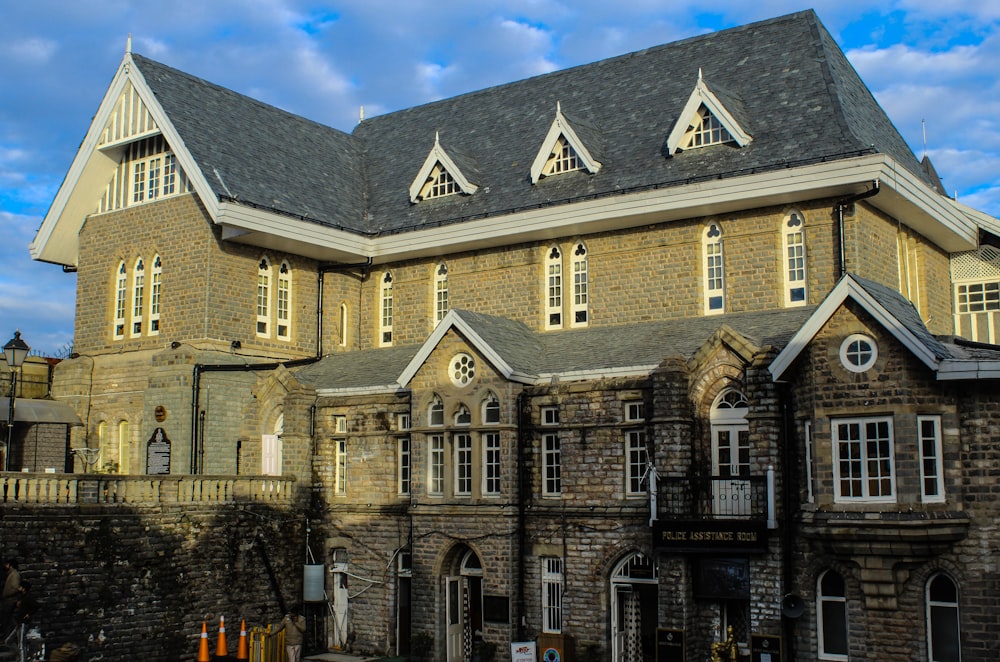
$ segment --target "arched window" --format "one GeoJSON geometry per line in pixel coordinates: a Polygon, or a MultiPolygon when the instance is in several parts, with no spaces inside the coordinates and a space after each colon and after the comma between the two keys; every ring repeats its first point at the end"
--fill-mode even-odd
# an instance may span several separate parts
{"type": "Polygon", "coordinates": [[[114,298],[115,302],[113,331],[115,340],[123,338],[125,334],[127,295],[127,271],[124,261],[121,261],[117,267],[114,279],[114,298]]]}
{"type": "Polygon", "coordinates": [[[562,317],[563,295],[562,255],[560,249],[556,246],[552,246],[548,251],[545,263],[545,329],[552,329],[562,328],[563,324],[562,317]]]}
{"type": "Polygon", "coordinates": [[[260,260],[258,267],[257,293],[256,310],[256,336],[270,337],[270,306],[271,274],[272,270],[270,262],[266,256],[260,260]]]}
{"type": "Polygon", "coordinates": [[[130,453],[131,447],[129,422],[126,420],[121,420],[118,425],[119,445],[119,473],[124,474],[130,473],[130,453]]]}
{"type": "Polygon", "coordinates": [[[721,227],[716,223],[712,223],[705,228],[702,239],[703,255],[704,290],[704,308],[705,314],[717,314],[725,312],[724,252],[721,227]]]}
{"type": "Polygon", "coordinates": [[[277,289],[276,312],[277,336],[279,339],[286,340],[290,339],[290,327],[291,321],[290,317],[292,288],[292,276],[290,267],[287,261],[283,261],[278,272],[277,289]]]}
{"type": "Polygon", "coordinates": [[[346,347],[348,338],[347,332],[348,322],[348,307],[346,303],[341,303],[339,309],[338,345],[342,347],[346,347]]]}
{"type": "Polygon", "coordinates": [[[572,320],[571,326],[576,327],[586,326],[589,321],[589,289],[587,247],[581,242],[576,245],[572,257],[573,285],[572,320]]]}
{"type": "Polygon", "coordinates": [[[380,311],[379,324],[379,346],[391,346],[393,343],[393,278],[390,272],[386,271],[383,275],[380,282],[380,302],[379,307],[380,311]]]}
{"type": "Polygon", "coordinates": [[[444,406],[442,401],[438,396],[434,396],[428,410],[428,425],[437,427],[444,425],[444,406]]]}
{"type": "Polygon", "coordinates": [[[455,415],[455,425],[459,425],[466,426],[471,425],[471,413],[467,406],[460,404],[455,415]]]}
{"type": "Polygon", "coordinates": [[[710,416],[711,422],[713,474],[718,479],[713,481],[713,491],[715,515],[725,517],[740,517],[749,515],[751,511],[749,478],[751,469],[749,430],[747,419],[748,403],[742,392],[733,388],[727,388],[715,399],[710,416]]]}
{"type": "Polygon", "coordinates": [[[806,257],[806,248],[804,230],[804,218],[800,212],[792,210],[782,222],[782,245],[783,271],[785,283],[784,290],[784,302],[786,306],[798,306],[807,304],[806,257]]]}
{"type": "Polygon", "coordinates": [[[109,446],[110,442],[108,429],[108,425],[106,421],[99,421],[97,430],[98,436],[98,448],[99,452],[95,464],[98,470],[102,470],[109,460],[111,455],[109,446]]]}
{"type": "Polygon", "coordinates": [[[142,335],[145,292],[145,279],[144,262],[140,256],[135,263],[133,273],[132,298],[131,336],[136,337],[142,335]]]}
{"type": "Polygon", "coordinates": [[[496,424],[500,422],[500,404],[495,394],[489,392],[483,402],[482,415],[482,420],[484,424],[496,424]]]}
{"type": "Polygon", "coordinates": [[[820,660],[848,660],[848,619],[845,583],[841,575],[833,570],[827,570],[819,577],[817,595],[817,636],[820,660]]]}
{"type": "Polygon", "coordinates": [[[926,586],[926,615],[929,662],[960,662],[961,658],[959,604],[957,586],[948,576],[940,573],[931,577],[926,586]]]}
{"type": "Polygon", "coordinates": [[[148,335],[158,335],[160,328],[160,323],[162,276],[162,264],[160,256],[155,255],[151,272],[149,304],[149,314],[148,335]]]}
{"type": "Polygon", "coordinates": [[[449,310],[449,300],[448,269],[445,263],[440,263],[435,270],[434,279],[434,321],[435,325],[443,319],[449,310]]]}

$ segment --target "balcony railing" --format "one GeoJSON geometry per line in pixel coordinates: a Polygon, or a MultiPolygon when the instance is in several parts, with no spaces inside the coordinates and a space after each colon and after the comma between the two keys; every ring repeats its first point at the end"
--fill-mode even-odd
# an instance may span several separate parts
{"type": "Polygon", "coordinates": [[[735,478],[714,476],[678,477],[661,476],[657,478],[657,498],[656,519],[663,520],[753,520],[766,521],[769,529],[774,527],[774,470],[769,468],[767,474],[735,478]]]}
{"type": "Polygon", "coordinates": [[[60,504],[67,505],[90,504],[123,504],[139,506],[174,504],[250,502],[276,504],[285,504],[292,500],[294,479],[274,476],[133,475],[24,473],[7,473],[0,476],[0,504],[60,504]]]}

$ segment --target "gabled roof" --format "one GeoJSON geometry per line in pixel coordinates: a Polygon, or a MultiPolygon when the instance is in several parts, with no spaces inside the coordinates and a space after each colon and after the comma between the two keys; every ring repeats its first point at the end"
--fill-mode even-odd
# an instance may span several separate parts
{"type": "Polygon", "coordinates": [[[298,379],[315,387],[320,395],[350,394],[377,391],[395,391],[406,387],[448,332],[458,333],[507,380],[527,384],[550,383],[553,379],[568,381],[626,376],[646,376],[668,357],[694,358],[705,344],[721,338],[743,354],[748,347],[783,346],[808,317],[811,309],[793,309],[663,321],[616,327],[602,327],[543,333],[535,333],[522,322],[453,308],[421,345],[332,355],[297,372],[298,379]]]}
{"type": "Polygon", "coordinates": [[[410,200],[412,204],[418,202],[421,190],[431,177],[431,173],[438,164],[453,178],[463,193],[472,194],[479,188],[474,182],[477,177],[478,171],[471,157],[457,153],[455,158],[441,145],[439,133],[435,131],[435,138],[434,143],[424,162],[409,188],[410,200]]]}
{"type": "Polygon", "coordinates": [[[697,82],[675,123],[667,139],[667,154],[671,155],[681,150],[683,140],[690,129],[700,121],[699,110],[704,105],[710,114],[717,119],[726,130],[734,142],[743,147],[749,144],[752,138],[730,108],[742,110],[742,104],[736,96],[730,93],[717,94],[712,91],[704,80],[700,68],[697,82]]]}
{"type": "Polygon", "coordinates": [[[585,170],[592,174],[596,173],[602,165],[596,158],[592,150],[597,148],[599,141],[599,130],[582,121],[572,121],[562,112],[561,104],[557,102],[556,114],[530,169],[531,182],[536,184],[543,175],[543,169],[553,153],[559,138],[564,138],[576,154],[585,170]]]}

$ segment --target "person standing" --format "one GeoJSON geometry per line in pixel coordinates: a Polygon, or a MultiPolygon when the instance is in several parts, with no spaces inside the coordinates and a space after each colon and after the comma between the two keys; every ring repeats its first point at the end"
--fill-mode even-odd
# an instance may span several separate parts
{"type": "Polygon", "coordinates": [[[282,620],[280,625],[275,629],[274,634],[283,631],[285,632],[285,644],[286,648],[287,662],[301,662],[302,646],[306,629],[306,619],[300,613],[300,608],[294,605],[282,620]]]}
{"type": "Polygon", "coordinates": [[[6,574],[0,604],[0,617],[2,620],[5,634],[11,624],[13,613],[17,603],[21,596],[20,588],[21,586],[21,577],[18,568],[18,563],[16,559],[11,558],[4,561],[4,567],[6,574]]]}

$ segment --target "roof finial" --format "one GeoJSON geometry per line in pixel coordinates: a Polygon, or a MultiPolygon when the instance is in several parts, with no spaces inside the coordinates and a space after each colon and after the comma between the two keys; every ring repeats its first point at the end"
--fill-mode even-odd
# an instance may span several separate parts
{"type": "Polygon", "coordinates": [[[128,33],[126,45],[126,54],[131,54],[132,52],[132,33],[128,33]]]}
{"type": "Polygon", "coordinates": [[[439,132],[437,129],[435,132],[435,145],[439,145],[439,132]]]}
{"type": "Polygon", "coordinates": [[[557,100],[557,113],[561,113],[561,105],[559,100],[557,100]]]}
{"type": "Polygon", "coordinates": [[[359,108],[359,119],[358,124],[363,123],[364,119],[365,119],[364,114],[364,107],[362,104],[359,108]]]}
{"type": "Polygon", "coordinates": [[[924,119],[921,120],[922,126],[923,150],[922,158],[926,158],[927,154],[927,143],[926,120],[924,119]]]}
{"type": "Polygon", "coordinates": [[[698,81],[701,82],[702,82],[703,78],[702,68],[700,67],[699,66],[698,73],[698,81]]]}

